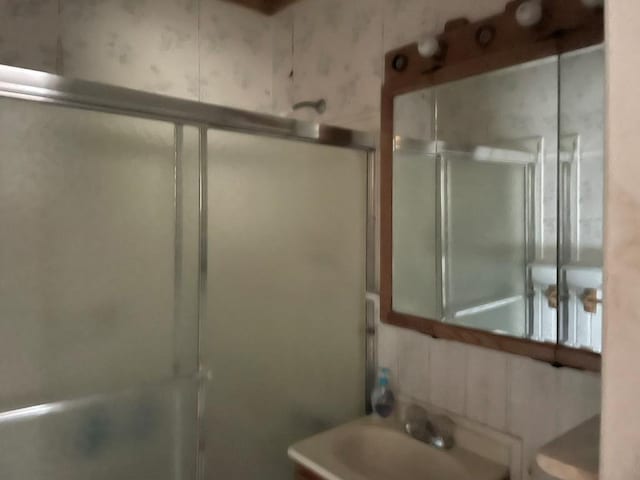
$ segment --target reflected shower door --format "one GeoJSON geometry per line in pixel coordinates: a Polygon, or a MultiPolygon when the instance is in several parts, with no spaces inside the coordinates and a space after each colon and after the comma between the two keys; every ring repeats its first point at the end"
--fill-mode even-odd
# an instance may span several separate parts
{"type": "Polygon", "coordinates": [[[525,251],[525,196],[526,186],[523,165],[503,162],[475,161],[470,155],[450,153],[444,156],[447,163],[448,191],[447,221],[448,241],[446,248],[448,263],[448,296],[447,301],[449,321],[460,325],[517,336],[524,336],[526,332],[524,268],[526,264],[525,251]]]}
{"type": "Polygon", "coordinates": [[[197,293],[191,283],[180,279],[197,277],[198,239],[198,164],[197,131],[169,123],[9,99],[0,99],[0,352],[0,477],[4,480],[56,480],[114,478],[191,479],[195,455],[195,378],[197,343],[197,293]],[[185,376],[185,380],[176,379],[176,372],[185,376]]]}
{"type": "Polygon", "coordinates": [[[279,480],[293,477],[286,447],[300,439],[364,414],[365,324],[365,299],[366,154],[362,152],[234,133],[208,131],[208,314],[202,337],[203,360],[213,375],[207,390],[205,415],[207,444],[206,478],[279,480]]]}
{"type": "Polygon", "coordinates": [[[392,297],[394,311],[440,320],[443,314],[441,306],[441,283],[439,277],[439,235],[438,226],[440,219],[439,213],[438,168],[439,161],[437,155],[396,144],[393,155],[393,244],[394,248],[392,297]]]}
{"type": "Polygon", "coordinates": [[[560,340],[564,345],[601,352],[603,327],[603,226],[605,151],[604,147],[605,103],[605,51],[602,45],[567,53],[560,56],[560,159],[559,166],[561,227],[559,231],[560,259],[560,340]]]}
{"type": "Polygon", "coordinates": [[[449,199],[446,218],[448,241],[446,250],[447,296],[445,300],[447,321],[460,325],[513,336],[555,342],[557,326],[555,310],[551,305],[552,292],[556,290],[556,246],[558,86],[558,57],[549,57],[436,86],[437,112],[437,137],[447,165],[447,184],[449,199]]]}

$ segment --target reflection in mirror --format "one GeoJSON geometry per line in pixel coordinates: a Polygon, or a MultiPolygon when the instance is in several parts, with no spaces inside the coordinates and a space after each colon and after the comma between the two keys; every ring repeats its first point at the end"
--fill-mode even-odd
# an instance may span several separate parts
{"type": "Polygon", "coordinates": [[[439,162],[427,143],[413,141],[408,137],[397,137],[394,148],[393,179],[397,188],[393,188],[393,243],[394,247],[393,264],[393,286],[392,294],[394,309],[401,312],[434,319],[441,319],[442,315],[440,294],[441,290],[440,257],[436,226],[439,222],[440,205],[437,192],[439,162]]]}
{"type": "Polygon", "coordinates": [[[436,190],[438,181],[435,149],[432,142],[434,138],[434,111],[435,105],[432,92],[427,90],[396,97],[395,104],[393,174],[394,183],[393,194],[393,270],[392,297],[394,310],[432,319],[441,319],[439,247],[436,228],[438,221],[439,202],[436,190]]]}
{"type": "Polygon", "coordinates": [[[603,222],[604,112],[604,51],[602,45],[562,55],[559,62],[560,78],[560,108],[559,207],[562,227],[559,232],[560,285],[562,301],[559,308],[560,322],[560,341],[570,347],[591,349],[600,353],[602,344],[602,268],[603,222]]]}
{"type": "Polygon", "coordinates": [[[553,57],[395,97],[394,109],[393,206],[393,310],[502,334],[556,342],[556,231],[558,71],[557,58],[553,57]]]}

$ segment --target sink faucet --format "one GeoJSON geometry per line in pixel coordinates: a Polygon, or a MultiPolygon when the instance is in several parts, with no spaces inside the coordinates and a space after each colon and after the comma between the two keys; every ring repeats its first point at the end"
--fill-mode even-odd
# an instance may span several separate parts
{"type": "Polygon", "coordinates": [[[407,408],[405,416],[405,431],[412,437],[420,441],[439,449],[450,449],[454,446],[453,429],[454,425],[451,419],[443,415],[429,415],[425,409],[417,405],[412,405],[407,408]]]}

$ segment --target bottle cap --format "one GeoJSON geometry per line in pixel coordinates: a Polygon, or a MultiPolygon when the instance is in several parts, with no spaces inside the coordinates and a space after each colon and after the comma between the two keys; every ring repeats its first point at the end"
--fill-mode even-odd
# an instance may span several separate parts
{"type": "Polygon", "coordinates": [[[381,386],[388,386],[389,382],[390,371],[389,369],[385,367],[381,367],[380,369],[379,367],[379,377],[378,384],[381,386]]]}

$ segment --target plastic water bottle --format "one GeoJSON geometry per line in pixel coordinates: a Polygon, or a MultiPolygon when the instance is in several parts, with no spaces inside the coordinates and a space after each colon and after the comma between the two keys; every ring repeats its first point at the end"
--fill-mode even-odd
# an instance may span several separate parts
{"type": "Polygon", "coordinates": [[[395,403],[395,397],[389,385],[390,370],[383,367],[379,369],[378,374],[377,384],[371,395],[371,402],[373,411],[381,417],[387,418],[393,411],[395,403]]]}

